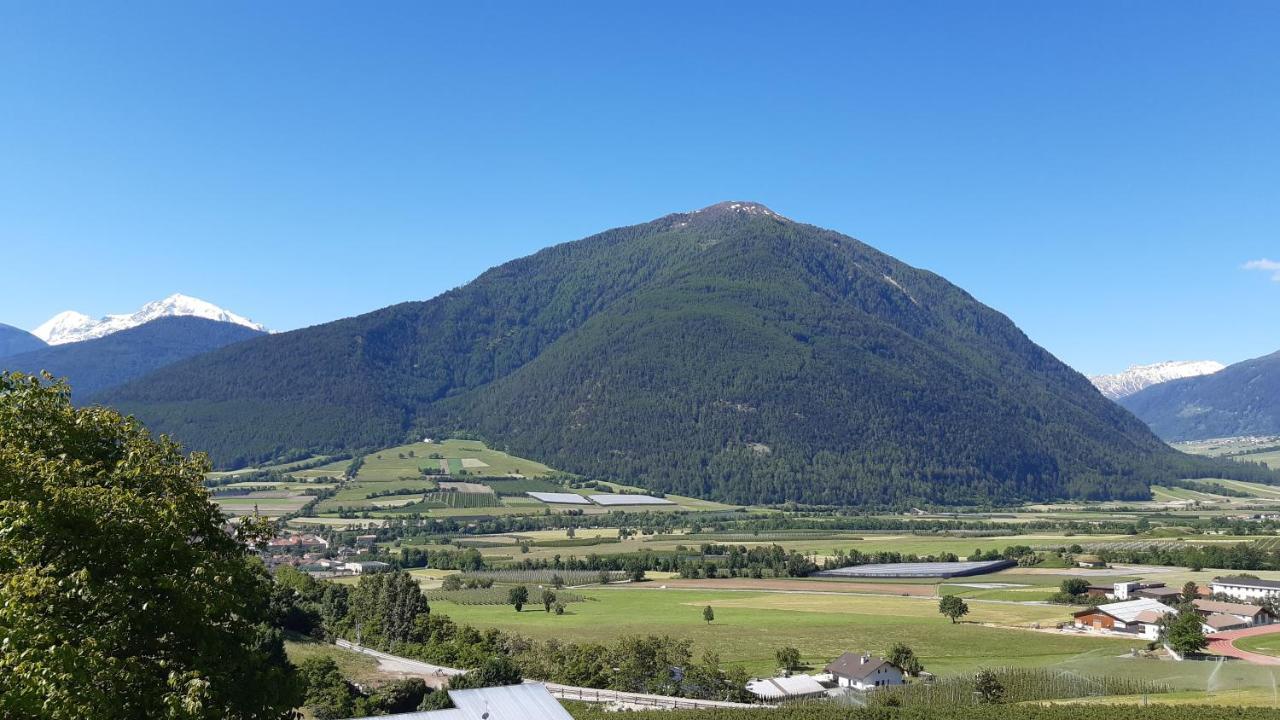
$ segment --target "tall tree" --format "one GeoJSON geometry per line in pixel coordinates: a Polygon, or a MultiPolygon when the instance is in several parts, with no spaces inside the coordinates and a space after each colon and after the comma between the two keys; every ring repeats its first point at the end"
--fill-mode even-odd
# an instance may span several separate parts
{"type": "Polygon", "coordinates": [[[260,564],[251,559],[244,543],[265,541],[265,526],[249,518],[240,524],[236,537],[224,530],[224,518],[201,485],[209,464],[201,453],[187,456],[167,437],[154,438],[137,421],[100,407],[78,409],[70,403],[68,386],[18,374],[0,373],[0,638],[0,716],[54,718],[279,718],[297,704],[301,695],[279,635],[266,626],[271,581],[260,564]]]}
{"type": "Polygon", "coordinates": [[[939,612],[949,618],[954,625],[960,618],[968,614],[969,608],[963,599],[957,596],[948,595],[941,598],[939,604],[939,612]]]}

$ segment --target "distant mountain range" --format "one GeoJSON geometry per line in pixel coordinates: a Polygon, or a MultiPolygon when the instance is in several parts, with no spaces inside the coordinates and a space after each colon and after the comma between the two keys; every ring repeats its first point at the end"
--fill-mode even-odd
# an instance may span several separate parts
{"type": "Polygon", "coordinates": [[[1255,435],[1280,435],[1280,351],[1273,354],[1233,364],[1213,374],[1170,381],[1152,386],[1120,400],[1121,404],[1143,419],[1159,436],[1169,441],[1179,441],[1255,435]]]}
{"type": "Polygon", "coordinates": [[[1261,468],[1178,454],[1129,413],[1104,397],[1082,376],[1030,341],[1011,321],[935,274],[914,268],[852,238],[788,219],[757,203],[728,202],[559,245],[489,270],[471,283],[424,302],[404,303],[353,318],[242,342],[171,365],[96,396],[210,454],[224,468],[267,459],[289,449],[369,448],[425,434],[470,436],[576,473],[640,483],[654,489],[742,503],[888,504],[915,501],[974,503],[1061,498],[1146,498],[1150,482],[1201,475],[1276,479],[1261,468]]]}
{"type": "Polygon", "coordinates": [[[1202,361],[1169,361],[1144,365],[1133,365],[1121,373],[1089,377],[1091,381],[1106,397],[1116,400],[1133,394],[1153,385],[1177,379],[1211,374],[1223,369],[1225,365],[1217,361],[1206,360],[1202,361]]]}
{"type": "Polygon", "coordinates": [[[35,329],[31,333],[51,346],[94,339],[130,328],[139,326],[161,317],[189,316],[239,325],[261,332],[266,330],[263,326],[248,319],[200,299],[180,294],[174,294],[161,300],[149,303],[133,314],[114,314],[95,320],[79,312],[65,311],[56,315],[35,329]]]}
{"type": "Polygon", "coordinates": [[[46,342],[28,332],[12,326],[0,323],[0,358],[46,347],[46,342]]]}
{"type": "Polygon", "coordinates": [[[34,374],[44,370],[69,379],[76,399],[83,398],[118,385],[175,362],[263,334],[261,331],[238,324],[187,316],[158,317],[142,325],[115,332],[95,339],[50,346],[0,359],[0,368],[34,374]]]}

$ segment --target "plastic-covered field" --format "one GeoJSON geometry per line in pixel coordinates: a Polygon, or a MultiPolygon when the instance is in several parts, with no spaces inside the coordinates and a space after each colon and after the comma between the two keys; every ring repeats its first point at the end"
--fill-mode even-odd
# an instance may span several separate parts
{"type": "Polygon", "coordinates": [[[926,578],[930,577],[947,578],[986,574],[1007,568],[1016,566],[1016,562],[1009,560],[990,561],[903,563],[870,564],[853,566],[817,572],[814,576],[822,577],[871,578],[926,578]]]}

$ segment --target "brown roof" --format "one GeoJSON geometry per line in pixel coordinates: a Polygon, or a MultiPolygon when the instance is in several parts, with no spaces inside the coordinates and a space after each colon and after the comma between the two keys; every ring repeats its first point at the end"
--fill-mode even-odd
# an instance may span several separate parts
{"type": "Polygon", "coordinates": [[[1199,611],[1215,614],[1225,614],[1242,615],[1248,617],[1254,617],[1265,612],[1265,608],[1256,605],[1200,599],[1193,600],[1195,608],[1199,611]]]}
{"type": "Polygon", "coordinates": [[[1158,598],[1177,596],[1182,596],[1181,590],[1162,586],[1143,588],[1139,589],[1134,593],[1140,596],[1150,596],[1158,598]]]}
{"type": "Polygon", "coordinates": [[[834,675],[854,680],[859,680],[867,678],[880,668],[886,666],[895,667],[882,657],[872,656],[864,662],[864,654],[846,652],[826,666],[825,671],[834,675]]]}
{"type": "Polygon", "coordinates": [[[1135,616],[1135,620],[1140,623],[1144,623],[1151,624],[1158,623],[1162,620],[1163,616],[1162,614],[1151,610],[1147,610],[1139,613],[1135,616]]]}
{"type": "Polygon", "coordinates": [[[1205,618],[1204,623],[1216,630],[1228,629],[1248,625],[1245,621],[1240,620],[1237,616],[1224,614],[1215,614],[1205,618]]]}

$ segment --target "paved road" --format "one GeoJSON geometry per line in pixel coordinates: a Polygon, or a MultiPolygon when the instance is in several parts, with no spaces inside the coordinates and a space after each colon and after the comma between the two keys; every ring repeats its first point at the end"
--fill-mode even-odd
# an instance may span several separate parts
{"type": "MultiPolygon", "coordinates": [[[[610,703],[636,708],[690,709],[703,708],[749,708],[772,707],[759,705],[623,692],[546,683],[547,690],[555,697],[589,702],[610,703]]],[[[421,677],[434,687],[440,687],[450,677],[465,674],[465,670],[437,665],[389,654],[340,639],[334,643],[339,647],[378,658],[380,668],[388,672],[421,677]]]]}
{"type": "Polygon", "coordinates": [[[1212,634],[1207,636],[1209,643],[1207,651],[1214,654],[1237,658],[1253,664],[1262,665],[1280,665],[1280,657],[1273,656],[1250,652],[1239,648],[1233,644],[1236,639],[1261,635],[1280,634],[1280,624],[1260,626],[1238,630],[1226,631],[1212,634]]]}

